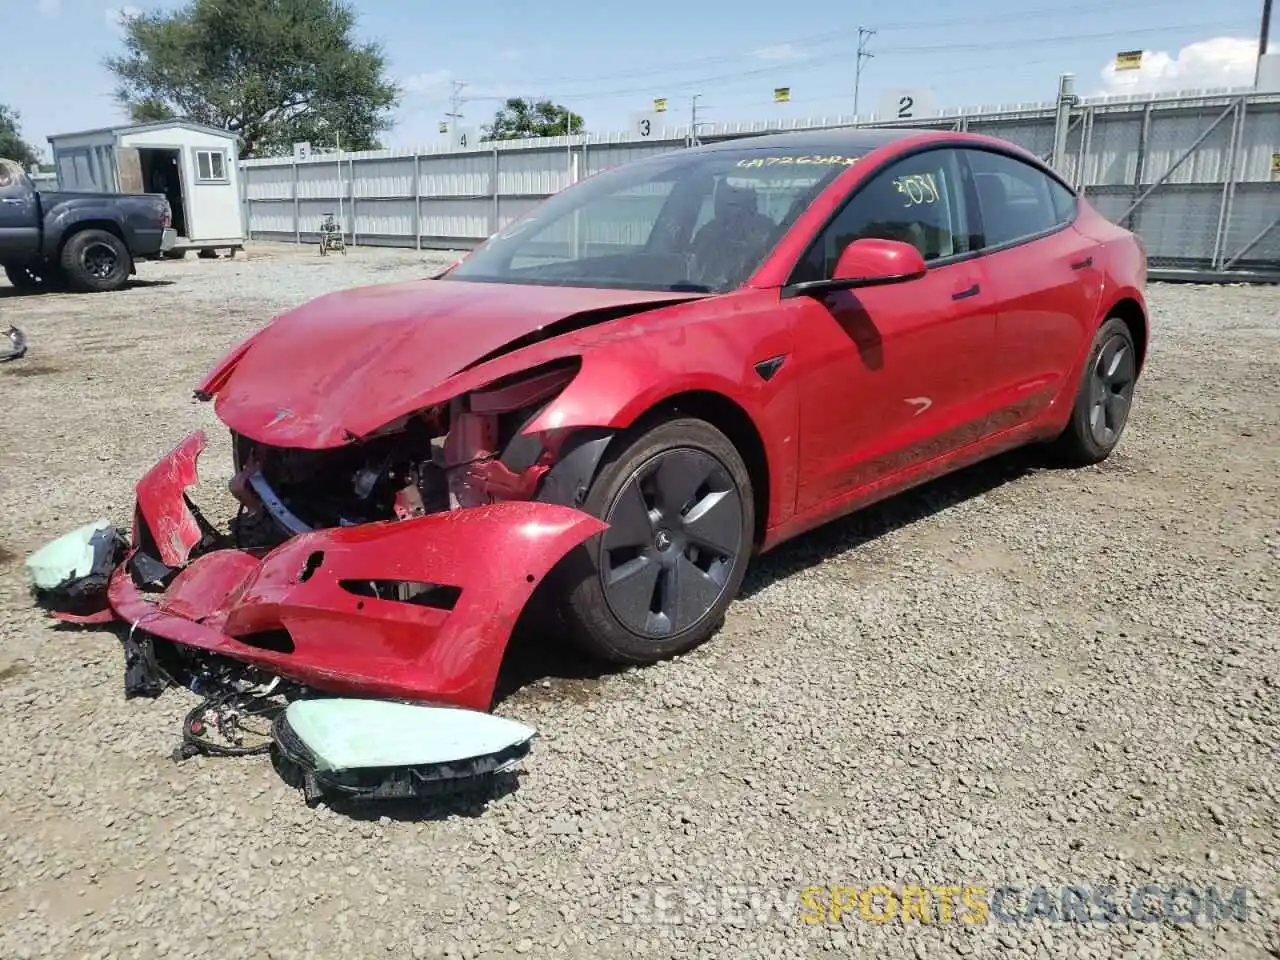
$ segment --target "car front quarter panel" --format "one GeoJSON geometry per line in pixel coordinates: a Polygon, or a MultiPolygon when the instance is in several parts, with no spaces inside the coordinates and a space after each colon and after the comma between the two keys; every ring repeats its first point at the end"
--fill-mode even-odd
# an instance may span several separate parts
{"type": "MultiPolygon", "coordinates": [[[[753,425],[764,451],[769,486],[768,525],[772,526],[790,515],[796,489],[795,458],[798,410],[794,372],[790,363],[791,333],[785,322],[778,322],[777,290],[748,292],[740,297],[726,298],[724,312],[703,321],[648,330],[644,338],[618,337],[609,342],[598,342],[581,352],[581,370],[523,431],[529,434],[585,428],[626,429],[652,410],[676,398],[710,394],[737,407],[753,425]],[[767,380],[756,371],[756,364],[782,357],[775,373],[767,380]]],[[[683,309],[702,309],[710,304],[683,309]]]]}

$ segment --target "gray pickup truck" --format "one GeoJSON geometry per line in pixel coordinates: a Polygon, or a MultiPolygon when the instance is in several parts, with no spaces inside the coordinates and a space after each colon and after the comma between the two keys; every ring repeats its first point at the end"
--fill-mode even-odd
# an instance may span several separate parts
{"type": "Polygon", "coordinates": [[[28,292],[65,286],[77,291],[96,292],[120,289],[136,271],[135,260],[158,258],[176,242],[170,205],[162,194],[136,195],[38,191],[18,163],[0,158],[0,263],[12,285],[28,292]]]}

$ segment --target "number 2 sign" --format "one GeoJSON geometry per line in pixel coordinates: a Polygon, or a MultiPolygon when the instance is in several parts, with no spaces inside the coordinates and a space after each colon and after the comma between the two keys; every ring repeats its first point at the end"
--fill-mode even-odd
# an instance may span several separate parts
{"type": "Polygon", "coordinates": [[[880,119],[897,120],[910,120],[930,116],[935,113],[932,91],[921,88],[904,89],[889,90],[883,94],[880,105],[879,114],[880,119]]]}

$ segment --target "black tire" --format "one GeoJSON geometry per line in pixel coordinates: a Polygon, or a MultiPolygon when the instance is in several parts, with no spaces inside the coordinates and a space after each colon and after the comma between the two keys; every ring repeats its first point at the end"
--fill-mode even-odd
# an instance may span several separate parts
{"type": "Polygon", "coordinates": [[[680,417],[634,428],[611,443],[581,508],[611,524],[610,529],[570,554],[560,572],[562,611],[572,639],[587,652],[615,663],[651,664],[697,647],[720,628],[727,608],[739,591],[753,547],[754,505],[751,479],[739,452],[725,435],[703,420],[680,417]]]}
{"type": "Polygon", "coordinates": [[[1108,458],[1119,442],[1130,412],[1137,378],[1137,355],[1133,337],[1126,323],[1118,317],[1110,317],[1097,331],[1081,377],[1068,426],[1051,444],[1051,452],[1056,460],[1067,466],[1086,466],[1099,463],[1108,458]]]}
{"type": "Polygon", "coordinates": [[[40,265],[24,264],[22,265],[4,265],[5,274],[12,285],[21,292],[26,293],[48,292],[56,287],[56,273],[49,265],[40,265]]]}
{"type": "Polygon", "coordinates": [[[198,251],[198,259],[218,259],[218,255],[216,249],[209,248],[205,248],[198,251]]]}
{"type": "Polygon", "coordinates": [[[133,265],[131,256],[124,242],[113,234],[102,230],[90,229],[75,233],[63,247],[60,260],[63,273],[72,289],[81,292],[107,292],[121,289],[129,278],[133,265]]]}

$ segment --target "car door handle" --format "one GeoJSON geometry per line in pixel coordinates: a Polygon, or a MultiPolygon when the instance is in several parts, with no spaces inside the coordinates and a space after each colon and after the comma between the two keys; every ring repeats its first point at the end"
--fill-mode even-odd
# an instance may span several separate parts
{"type": "Polygon", "coordinates": [[[952,299],[956,301],[966,299],[980,294],[980,285],[976,282],[970,287],[952,294],[952,299]]]}
{"type": "Polygon", "coordinates": [[[1089,256],[1082,260],[1072,263],[1070,267],[1074,270],[1080,270],[1090,268],[1093,264],[1093,256],[1089,256]]]}
{"type": "Polygon", "coordinates": [[[26,200],[19,198],[3,198],[1,202],[6,204],[17,205],[21,205],[25,204],[26,200]]]}

